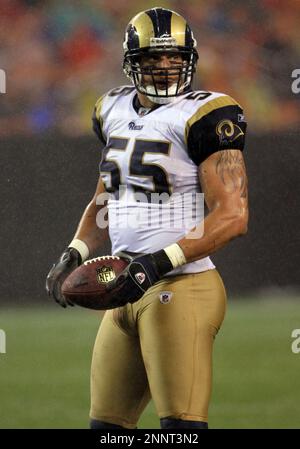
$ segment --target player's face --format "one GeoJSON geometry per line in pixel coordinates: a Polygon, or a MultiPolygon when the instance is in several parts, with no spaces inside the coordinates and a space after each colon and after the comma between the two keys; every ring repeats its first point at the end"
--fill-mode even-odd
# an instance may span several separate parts
{"type": "Polygon", "coordinates": [[[154,81],[158,89],[164,89],[169,88],[175,83],[177,83],[180,76],[180,70],[184,64],[181,54],[177,53],[159,53],[147,56],[142,56],[140,64],[142,69],[146,70],[151,69],[152,74],[143,74],[142,82],[144,86],[153,85],[153,81],[154,81]]]}

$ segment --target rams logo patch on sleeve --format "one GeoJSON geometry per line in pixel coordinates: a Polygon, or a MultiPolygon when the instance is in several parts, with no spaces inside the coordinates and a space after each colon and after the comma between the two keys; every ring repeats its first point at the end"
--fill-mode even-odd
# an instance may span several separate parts
{"type": "Polygon", "coordinates": [[[219,122],[216,127],[216,132],[219,137],[220,143],[230,143],[234,141],[239,137],[244,135],[244,133],[240,127],[232,122],[232,121],[228,119],[224,119],[219,122]]]}

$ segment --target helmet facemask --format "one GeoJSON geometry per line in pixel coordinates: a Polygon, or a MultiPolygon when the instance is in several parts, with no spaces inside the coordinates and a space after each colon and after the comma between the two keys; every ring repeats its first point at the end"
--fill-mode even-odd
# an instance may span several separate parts
{"type": "Polygon", "coordinates": [[[159,104],[164,104],[172,102],[178,96],[189,90],[191,85],[198,57],[196,50],[189,50],[171,47],[171,48],[161,47],[163,48],[147,49],[132,51],[128,51],[125,53],[123,66],[125,74],[129,77],[135,86],[137,91],[145,95],[153,102],[159,104]],[[181,62],[172,63],[167,67],[161,67],[157,64],[150,65],[142,62],[149,58],[162,55],[169,55],[181,55],[181,62]]]}

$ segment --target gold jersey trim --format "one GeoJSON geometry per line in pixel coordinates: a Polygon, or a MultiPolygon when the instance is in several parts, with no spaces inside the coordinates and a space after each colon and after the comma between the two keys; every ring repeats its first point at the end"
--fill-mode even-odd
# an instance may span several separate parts
{"type": "Polygon", "coordinates": [[[102,95],[96,102],[95,106],[96,114],[95,114],[100,124],[101,132],[104,137],[105,137],[103,131],[103,119],[101,115],[102,108],[103,104],[103,102],[105,95],[102,95]]]}
{"type": "Polygon", "coordinates": [[[190,118],[187,122],[185,128],[185,142],[187,145],[188,136],[190,129],[192,125],[211,112],[219,108],[227,106],[233,106],[237,105],[242,109],[240,105],[231,97],[227,95],[224,95],[209,101],[200,107],[190,118]]]}

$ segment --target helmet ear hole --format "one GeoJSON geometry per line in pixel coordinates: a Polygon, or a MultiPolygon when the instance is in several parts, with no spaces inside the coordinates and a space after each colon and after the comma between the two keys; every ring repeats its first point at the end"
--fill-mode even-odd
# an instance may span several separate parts
{"type": "Polygon", "coordinates": [[[132,63],[135,64],[136,64],[140,65],[142,58],[142,56],[140,55],[136,56],[135,55],[132,59],[132,63]]]}

